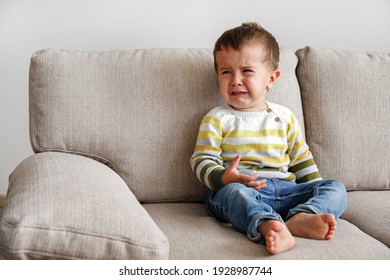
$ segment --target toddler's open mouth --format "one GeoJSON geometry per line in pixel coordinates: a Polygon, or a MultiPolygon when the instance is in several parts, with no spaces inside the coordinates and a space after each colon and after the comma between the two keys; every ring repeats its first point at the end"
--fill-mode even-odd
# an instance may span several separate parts
{"type": "Polygon", "coordinates": [[[245,95],[248,93],[244,91],[236,91],[229,93],[234,96],[245,95]]]}

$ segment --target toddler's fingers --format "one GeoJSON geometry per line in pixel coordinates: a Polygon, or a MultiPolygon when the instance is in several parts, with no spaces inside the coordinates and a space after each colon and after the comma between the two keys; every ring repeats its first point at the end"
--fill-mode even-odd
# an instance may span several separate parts
{"type": "Polygon", "coordinates": [[[256,181],[259,176],[259,173],[255,173],[251,175],[244,175],[246,176],[246,180],[247,182],[256,181]]]}
{"type": "Polygon", "coordinates": [[[252,188],[256,190],[259,190],[263,188],[267,187],[266,181],[264,178],[263,180],[257,181],[249,182],[246,184],[247,186],[252,188]]]}
{"type": "Polygon", "coordinates": [[[243,183],[253,182],[257,179],[258,175],[258,174],[251,175],[241,174],[240,173],[239,178],[240,182],[243,183]]]}

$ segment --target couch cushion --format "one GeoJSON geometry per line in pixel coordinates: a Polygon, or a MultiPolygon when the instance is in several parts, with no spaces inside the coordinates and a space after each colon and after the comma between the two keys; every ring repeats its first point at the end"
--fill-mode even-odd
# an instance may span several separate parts
{"type": "Polygon", "coordinates": [[[342,218],[347,220],[355,225],[363,231],[390,247],[390,209],[389,205],[390,197],[390,191],[354,191],[352,192],[348,192],[348,207],[342,216],[342,218]]]}
{"type": "Polygon", "coordinates": [[[28,158],[19,165],[11,176],[7,199],[0,225],[0,254],[9,259],[166,259],[169,255],[169,245],[167,239],[129,190],[124,182],[119,176],[106,166],[93,160],[79,156],[61,153],[43,153],[28,158]]]}
{"type": "Polygon", "coordinates": [[[297,76],[301,87],[307,139],[323,177],[340,179],[346,186],[348,190],[359,190],[390,189],[390,144],[389,140],[390,108],[390,54],[343,51],[307,47],[297,51],[299,62],[297,69],[297,76]]]}
{"type": "Polygon", "coordinates": [[[282,259],[305,259],[309,260],[326,259],[334,260],[339,259],[349,260],[354,259],[390,259],[390,249],[380,242],[361,231],[355,226],[344,220],[338,219],[337,230],[333,239],[329,241],[321,240],[312,240],[301,238],[296,238],[296,248],[278,255],[269,255],[264,246],[250,241],[245,235],[236,231],[228,224],[221,223],[214,218],[208,216],[205,205],[193,203],[177,203],[163,204],[144,204],[146,209],[168,238],[170,245],[170,259],[235,259],[240,260],[265,259],[269,260],[282,259]]]}
{"type": "MultiPolygon", "coordinates": [[[[213,66],[212,50],[199,49],[152,49],[93,52],[57,50],[42,50],[32,56],[30,70],[30,119],[31,141],[35,152],[50,151],[65,151],[85,155],[103,162],[115,170],[125,181],[138,199],[143,202],[158,201],[202,201],[206,192],[192,172],[189,163],[189,159],[193,152],[201,119],[212,108],[221,104],[223,100],[219,97],[217,80],[213,66]]],[[[269,94],[270,100],[290,107],[302,123],[302,113],[299,86],[294,74],[297,58],[292,50],[283,49],[281,53],[281,62],[282,78],[269,94]]]]}

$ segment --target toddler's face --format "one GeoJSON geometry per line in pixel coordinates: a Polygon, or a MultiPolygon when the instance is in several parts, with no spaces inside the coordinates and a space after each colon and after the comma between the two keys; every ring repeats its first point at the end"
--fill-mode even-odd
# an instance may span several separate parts
{"type": "Polygon", "coordinates": [[[225,101],[237,110],[252,112],[264,110],[267,106],[265,102],[266,94],[276,81],[280,74],[279,70],[272,70],[267,64],[263,62],[265,54],[263,48],[259,46],[243,46],[240,50],[236,50],[230,47],[224,47],[216,53],[216,60],[218,67],[217,71],[221,95],[225,101]]]}

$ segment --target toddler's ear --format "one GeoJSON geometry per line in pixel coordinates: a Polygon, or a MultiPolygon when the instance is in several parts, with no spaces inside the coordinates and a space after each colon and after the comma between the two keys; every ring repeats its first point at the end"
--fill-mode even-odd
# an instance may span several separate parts
{"type": "Polygon", "coordinates": [[[270,77],[269,82],[266,88],[267,88],[268,91],[276,82],[280,75],[280,70],[277,69],[272,72],[270,77]]]}

